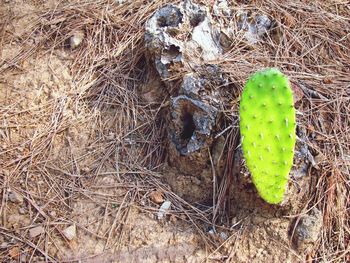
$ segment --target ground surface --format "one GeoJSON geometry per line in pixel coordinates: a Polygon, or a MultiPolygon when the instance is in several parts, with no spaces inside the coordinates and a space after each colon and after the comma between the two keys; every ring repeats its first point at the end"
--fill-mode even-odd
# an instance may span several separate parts
{"type": "MultiPolygon", "coordinates": [[[[213,204],[190,204],[182,198],[195,189],[179,179],[180,190],[173,192],[163,179],[165,173],[173,173],[166,165],[167,148],[164,143],[166,120],[159,117],[167,106],[160,102],[147,102],[139,93],[147,73],[143,45],[144,23],[149,16],[167,1],[133,1],[121,6],[115,1],[40,1],[2,0],[0,8],[0,188],[1,203],[0,214],[0,262],[158,262],[322,262],[345,262],[349,257],[349,216],[350,82],[350,3],[345,1],[313,1],[308,4],[292,1],[282,5],[271,1],[239,1],[232,6],[233,10],[254,8],[274,16],[282,29],[276,37],[282,38],[278,46],[269,38],[267,46],[247,47],[238,41],[222,61],[218,62],[240,89],[253,69],[269,65],[283,68],[302,89],[297,109],[301,112],[300,125],[306,133],[307,142],[316,157],[316,164],[305,177],[290,183],[291,194],[283,207],[270,207],[259,198],[249,179],[245,178],[244,172],[235,175],[229,203],[224,212],[216,213],[213,204]],[[321,213],[322,228],[314,241],[304,247],[296,247],[293,237],[295,224],[316,207],[321,213]],[[69,38],[78,32],[84,32],[83,42],[75,50],[69,47],[69,38]],[[158,219],[159,206],[166,200],[172,201],[171,209],[164,218],[158,219]],[[76,229],[71,240],[66,232],[69,227],[76,229]]],[[[230,105],[232,112],[237,112],[237,100],[230,105]]],[[[200,1],[210,6],[213,1],[200,1]]]]}

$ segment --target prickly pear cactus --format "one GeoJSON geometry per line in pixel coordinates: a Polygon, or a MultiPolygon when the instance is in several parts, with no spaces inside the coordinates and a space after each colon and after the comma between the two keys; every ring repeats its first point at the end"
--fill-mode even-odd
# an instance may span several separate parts
{"type": "Polygon", "coordinates": [[[277,204],[283,201],[285,191],[293,161],[295,141],[296,137],[295,133],[296,125],[293,95],[288,79],[277,69],[269,68],[253,74],[246,84],[241,98],[240,107],[240,129],[242,141],[242,146],[245,160],[259,194],[264,200],[271,204],[277,204]]]}

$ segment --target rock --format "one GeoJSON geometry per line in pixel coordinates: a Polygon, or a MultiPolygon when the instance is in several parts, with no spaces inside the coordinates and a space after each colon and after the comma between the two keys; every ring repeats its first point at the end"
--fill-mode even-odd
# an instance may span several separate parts
{"type": "Polygon", "coordinates": [[[18,210],[19,214],[23,215],[26,214],[26,209],[22,207],[21,206],[18,210]]]}
{"type": "Polygon", "coordinates": [[[115,0],[116,3],[120,5],[121,5],[127,2],[127,0],[115,0]]]}
{"type": "Polygon", "coordinates": [[[212,198],[212,169],[211,165],[213,164],[218,176],[222,176],[224,160],[221,154],[214,154],[215,150],[221,147],[215,147],[221,141],[215,137],[217,130],[217,125],[221,118],[220,110],[223,104],[229,104],[229,100],[232,90],[228,89],[228,78],[217,65],[202,65],[194,67],[195,71],[184,75],[182,84],[178,92],[179,96],[174,96],[170,101],[170,109],[169,124],[167,129],[168,135],[168,164],[174,171],[176,178],[168,171],[164,177],[166,181],[179,196],[191,202],[203,202],[212,198]]]}
{"type": "Polygon", "coordinates": [[[7,218],[7,225],[8,227],[12,227],[13,229],[17,230],[22,227],[25,227],[30,225],[30,221],[29,218],[25,217],[25,216],[14,213],[13,214],[9,214],[7,218]]]}
{"type": "Polygon", "coordinates": [[[221,70],[217,65],[207,65],[203,66],[199,66],[195,67],[195,73],[190,73],[186,74],[183,78],[183,82],[179,91],[179,93],[187,96],[193,99],[200,100],[210,105],[218,108],[224,103],[226,103],[225,98],[228,96],[225,93],[225,87],[228,87],[229,82],[227,77],[221,70]],[[220,87],[220,89],[216,89],[212,87],[220,87]]]}
{"type": "Polygon", "coordinates": [[[168,5],[156,11],[154,15],[146,22],[146,29],[145,38],[146,46],[154,60],[155,66],[159,74],[162,78],[166,78],[170,76],[169,69],[171,64],[176,64],[182,62],[182,54],[181,49],[182,49],[180,41],[174,38],[170,35],[169,31],[174,31],[174,27],[175,28],[182,22],[183,14],[178,7],[172,5],[168,5]]]}
{"type": "Polygon", "coordinates": [[[221,239],[226,240],[230,237],[224,232],[220,232],[219,236],[220,236],[221,239]]]}
{"type": "Polygon", "coordinates": [[[28,253],[26,252],[22,253],[20,255],[20,262],[29,262],[29,260],[27,260],[29,257],[28,253]]]}
{"type": "Polygon", "coordinates": [[[9,245],[9,243],[7,242],[2,242],[0,245],[0,249],[4,249],[8,247],[9,245]]]}
{"type": "Polygon", "coordinates": [[[49,215],[53,218],[55,218],[57,214],[56,211],[53,210],[49,212],[49,215]]]}
{"type": "Polygon", "coordinates": [[[237,19],[237,23],[238,29],[244,31],[244,36],[249,44],[253,45],[257,43],[268,31],[272,26],[272,22],[269,17],[265,15],[257,14],[251,14],[247,12],[243,11],[236,13],[237,19]]]}
{"type": "Polygon", "coordinates": [[[199,58],[207,62],[217,59],[222,53],[222,49],[219,43],[220,34],[218,29],[213,26],[213,22],[209,14],[207,14],[205,7],[194,4],[190,1],[186,0],[177,6],[173,5],[167,5],[157,10],[151,18],[146,23],[145,43],[150,55],[159,74],[164,79],[171,77],[170,67],[175,68],[176,65],[183,67],[188,57],[188,62],[192,64],[195,58],[199,58]]]}
{"type": "Polygon", "coordinates": [[[63,233],[65,237],[69,240],[73,240],[76,236],[76,225],[74,224],[70,226],[63,230],[63,233]]]}
{"type": "Polygon", "coordinates": [[[10,190],[8,194],[8,198],[11,202],[20,204],[23,203],[23,199],[24,200],[22,195],[12,190],[10,190]]]}
{"type": "Polygon", "coordinates": [[[73,49],[77,48],[81,43],[83,41],[84,37],[84,33],[83,31],[79,31],[75,33],[70,37],[69,42],[70,47],[73,49]]]}
{"type": "Polygon", "coordinates": [[[29,236],[32,238],[34,238],[40,235],[45,232],[44,228],[41,226],[36,226],[38,227],[31,228],[29,231],[29,236]]]}
{"type": "Polygon", "coordinates": [[[213,236],[217,233],[216,232],[214,228],[210,228],[208,231],[209,234],[213,236]]]}
{"type": "Polygon", "coordinates": [[[293,238],[293,241],[299,250],[304,251],[306,250],[316,242],[321,232],[323,221],[322,212],[320,211],[316,208],[312,208],[312,209],[308,215],[305,215],[301,217],[299,221],[297,226],[296,226],[293,238]]]}
{"type": "Polygon", "coordinates": [[[195,27],[194,28],[192,34],[192,40],[197,44],[196,48],[200,50],[202,54],[202,58],[206,61],[210,61],[214,60],[219,57],[222,52],[222,48],[217,44],[219,41],[219,36],[218,32],[215,32],[212,26],[212,23],[208,17],[205,17],[202,22],[201,22],[195,27]]]}
{"type": "Polygon", "coordinates": [[[158,191],[154,191],[152,192],[151,192],[149,196],[151,200],[152,201],[157,204],[160,204],[164,202],[164,197],[162,192],[158,191]]]}
{"type": "Polygon", "coordinates": [[[227,16],[227,17],[231,16],[231,11],[226,0],[216,0],[213,6],[213,11],[214,15],[219,16],[227,16]]]}
{"type": "Polygon", "coordinates": [[[215,123],[217,113],[217,109],[198,100],[194,100],[184,95],[181,95],[172,99],[172,128],[169,132],[172,141],[181,155],[187,155],[207,146],[208,144],[207,140],[210,136],[215,123]]]}
{"type": "Polygon", "coordinates": [[[167,212],[170,208],[171,206],[171,202],[169,201],[165,201],[161,206],[159,209],[158,213],[157,214],[157,218],[158,220],[162,220],[167,212]]]}
{"type": "Polygon", "coordinates": [[[296,179],[300,179],[308,175],[308,171],[310,166],[315,163],[313,156],[310,151],[308,145],[306,141],[307,139],[305,131],[303,131],[299,126],[297,129],[297,133],[295,150],[293,162],[293,167],[290,173],[290,176],[296,179]]]}

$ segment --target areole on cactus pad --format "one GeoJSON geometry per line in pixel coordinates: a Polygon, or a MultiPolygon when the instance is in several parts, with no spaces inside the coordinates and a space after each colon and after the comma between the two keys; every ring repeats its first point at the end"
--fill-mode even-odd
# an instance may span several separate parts
{"type": "Polygon", "coordinates": [[[260,196],[267,202],[271,204],[277,204],[283,201],[284,195],[289,177],[289,173],[293,163],[294,149],[296,138],[295,132],[296,126],[295,107],[294,109],[293,94],[288,79],[279,70],[272,68],[268,68],[253,74],[247,82],[242,94],[240,104],[240,130],[242,141],[242,147],[247,166],[252,176],[252,180],[256,187],[260,196]]]}

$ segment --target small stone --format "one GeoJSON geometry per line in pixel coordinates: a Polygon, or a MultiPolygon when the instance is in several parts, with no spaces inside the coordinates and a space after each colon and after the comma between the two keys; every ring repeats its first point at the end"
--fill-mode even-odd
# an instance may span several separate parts
{"type": "Polygon", "coordinates": [[[69,240],[73,240],[76,236],[76,225],[74,224],[70,226],[63,230],[63,233],[65,237],[69,240]]]}
{"type": "Polygon", "coordinates": [[[23,203],[23,196],[20,194],[14,191],[10,190],[8,194],[8,198],[11,202],[15,203],[19,203],[19,204],[23,203]]]}
{"type": "Polygon", "coordinates": [[[28,257],[28,254],[26,253],[21,253],[20,256],[20,262],[28,262],[28,259],[27,261],[28,257]]]}
{"type": "Polygon", "coordinates": [[[210,235],[215,235],[216,233],[216,231],[212,228],[210,228],[208,232],[210,235]]]}
{"type": "Polygon", "coordinates": [[[157,204],[160,204],[164,202],[164,200],[163,193],[159,191],[154,191],[152,192],[151,192],[149,196],[151,201],[152,201],[157,204]]]}
{"type": "Polygon", "coordinates": [[[85,173],[89,173],[90,172],[90,168],[88,167],[84,167],[80,170],[85,173]]]}
{"type": "Polygon", "coordinates": [[[323,223],[322,213],[317,208],[313,208],[308,215],[306,215],[302,216],[297,226],[296,227],[295,232],[293,238],[293,240],[295,244],[299,250],[305,250],[309,247],[313,245],[312,244],[316,242],[321,232],[321,230],[323,223]]]}
{"type": "Polygon", "coordinates": [[[220,232],[220,238],[224,240],[227,240],[228,239],[228,235],[224,232],[220,232]]]}
{"type": "Polygon", "coordinates": [[[218,16],[222,16],[223,15],[228,17],[231,16],[231,9],[230,9],[226,0],[217,0],[219,1],[215,1],[213,7],[213,11],[214,15],[218,16]]]}
{"type": "Polygon", "coordinates": [[[38,226],[38,227],[31,228],[29,231],[29,236],[32,238],[34,238],[38,236],[43,233],[44,233],[45,230],[44,229],[42,226],[38,226]]]}
{"type": "Polygon", "coordinates": [[[29,224],[30,226],[30,221],[28,217],[25,217],[17,213],[11,213],[13,214],[9,214],[7,218],[7,226],[12,228],[15,230],[19,230],[19,228],[28,226],[29,224]]]}
{"type": "Polygon", "coordinates": [[[0,249],[3,249],[8,247],[9,245],[10,244],[6,242],[2,242],[0,245],[0,249]]]}
{"type": "Polygon", "coordinates": [[[54,218],[55,216],[56,218],[57,213],[56,215],[56,211],[52,210],[54,211],[51,211],[50,210],[49,215],[54,218]]]}
{"type": "Polygon", "coordinates": [[[71,48],[74,49],[78,47],[80,45],[84,38],[84,32],[80,31],[78,32],[77,32],[73,35],[70,37],[69,42],[71,48]]]}
{"type": "Polygon", "coordinates": [[[158,220],[160,220],[164,218],[164,216],[170,208],[171,207],[171,203],[170,201],[167,201],[163,202],[163,203],[159,209],[158,214],[157,212],[157,216],[158,220]]]}
{"type": "Polygon", "coordinates": [[[18,210],[19,214],[23,215],[26,214],[26,209],[22,207],[21,206],[18,210]]]}

